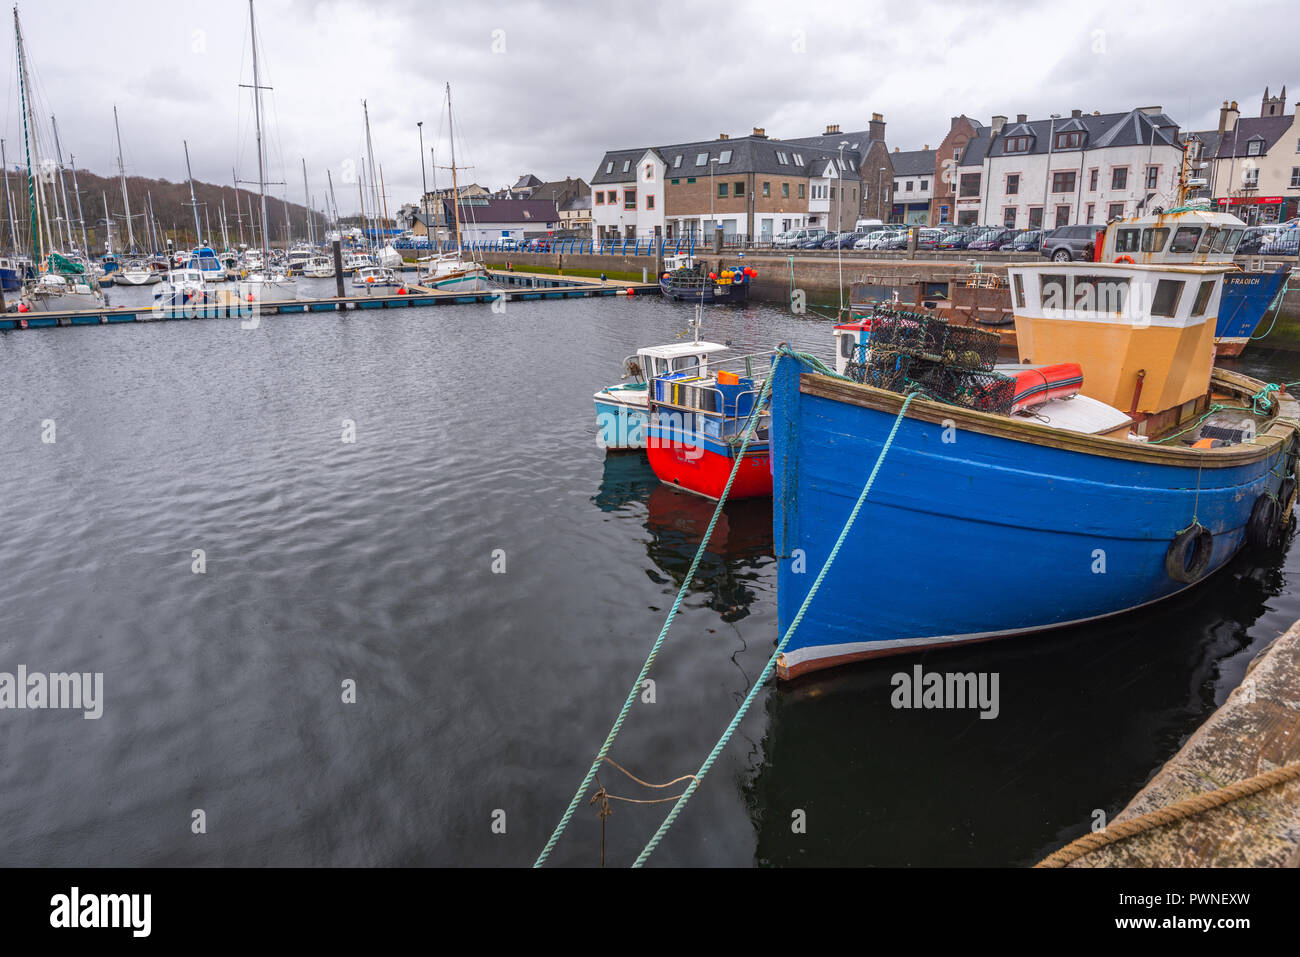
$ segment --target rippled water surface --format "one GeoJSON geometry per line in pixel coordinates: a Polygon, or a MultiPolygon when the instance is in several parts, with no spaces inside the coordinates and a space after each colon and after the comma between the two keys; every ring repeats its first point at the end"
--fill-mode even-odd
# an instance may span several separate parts
{"type": "MultiPolygon", "coordinates": [[[[479,305],[268,318],[254,331],[234,321],[194,321],[1,333],[0,471],[7,493],[0,504],[0,670],[104,672],[104,717],[92,722],[70,711],[0,711],[0,864],[531,864],[608,729],[668,610],[713,507],[657,484],[640,454],[607,456],[597,448],[591,393],[618,378],[620,360],[639,346],[670,341],[686,328],[689,307],[642,298],[511,304],[503,316],[479,305]],[[193,810],[205,811],[207,833],[191,833],[193,810]],[[356,704],[341,701],[344,681],[356,681],[356,704]],[[194,549],[205,552],[206,574],[192,572],[194,549]],[[54,420],[57,441],[42,443],[45,421],[54,420]]],[[[1290,583],[1298,569],[1289,549],[1239,560],[1204,587],[1141,615],[1068,633],[869,663],[765,691],[653,861],[660,864],[1025,864],[1086,829],[1094,807],[1116,812],[1241,678],[1249,658],[1300,614],[1290,583]],[[1001,672],[1001,716],[892,710],[889,676],[919,661],[931,668],[1001,672]],[[791,832],[794,811],[806,812],[807,833],[791,832]]],[[[635,706],[612,756],[646,781],[663,782],[696,769],[772,651],[777,637],[770,506],[751,502],[728,507],[653,673],[656,701],[635,706]]],[[[707,313],[706,337],[752,349],[785,341],[829,354],[829,322],[759,306],[707,313]]],[[[609,863],[630,863],[669,806],[616,804],[605,830],[609,863]]],[[[584,800],[553,861],[598,865],[602,825],[584,800]]],[[[1279,381],[1300,378],[1295,357],[1251,353],[1237,367],[1279,381]]],[[[612,795],[658,797],[609,768],[600,775],[612,795]]]]}

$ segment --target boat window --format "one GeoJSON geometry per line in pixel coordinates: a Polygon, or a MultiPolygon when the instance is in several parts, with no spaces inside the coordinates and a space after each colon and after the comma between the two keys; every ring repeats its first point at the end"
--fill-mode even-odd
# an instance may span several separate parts
{"type": "Polygon", "coordinates": [[[1115,248],[1117,252],[1126,253],[1139,251],[1141,236],[1141,230],[1136,228],[1126,228],[1117,230],[1116,237],[1116,244],[1115,248]]]}
{"type": "Polygon", "coordinates": [[[1080,275],[1073,278],[1073,307],[1077,312],[1120,313],[1125,309],[1129,287],[1129,281],[1127,277],[1122,278],[1080,275]]]}
{"type": "Polygon", "coordinates": [[[1184,226],[1177,229],[1170,249],[1171,253],[1189,253],[1195,250],[1202,231],[1201,227],[1184,226]]]}
{"type": "MultiPolygon", "coordinates": [[[[1173,317],[1176,313],[1185,282],[1174,280],[1159,280],[1151,308],[1151,315],[1161,317],[1173,317]]],[[[1181,227],[1178,232],[1182,232],[1188,229],[1192,229],[1199,234],[1200,227],[1181,227]]],[[[1174,241],[1177,243],[1177,233],[1174,241]]]]}
{"type": "Polygon", "coordinates": [[[1218,227],[1208,227],[1198,247],[1198,252],[1205,253],[1210,249],[1219,233],[1218,227]]]}
{"type": "Polygon", "coordinates": [[[1040,282],[1040,289],[1041,307],[1043,311],[1052,310],[1060,311],[1064,309],[1066,301],[1066,279],[1064,275],[1052,274],[1054,275],[1042,275],[1040,282]]]}
{"type": "Polygon", "coordinates": [[[1234,254],[1242,237],[1243,229],[1232,229],[1225,247],[1225,253],[1234,254]]]}
{"type": "Polygon", "coordinates": [[[1014,306],[1019,309],[1023,309],[1025,305],[1025,298],[1023,281],[1023,277],[1018,273],[1013,276],[1013,286],[1014,306]]]}
{"type": "Polygon", "coordinates": [[[1213,243],[1212,252],[1217,254],[1223,252],[1228,242],[1231,237],[1232,231],[1226,228],[1222,228],[1217,231],[1217,235],[1213,243]]]}
{"type": "Polygon", "coordinates": [[[674,362],[674,372],[694,372],[698,370],[699,366],[699,357],[694,355],[690,355],[677,358],[674,362]]]}
{"type": "Polygon", "coordinates": [[[854,347],[853,336],[848,333],[843,333],[839,335],[840,345],[840,355],[845,358],[851,359],[853,357],[854,347]]]}
{"type": "Polygon", "coordinates": [[[1162,252],[1167,242],[1171,231],[1168,227],[1144,228],[1142,235],[1141,252],[1162,252]]]}
{"type": "Polygon", "coordinates": [[[1192,316],[1201,316],[1205,314],[1213,291],[1215,286],[1215,280],[1212,279],[1201,282],[1194,304],[1192,311],[1192,316]]]}

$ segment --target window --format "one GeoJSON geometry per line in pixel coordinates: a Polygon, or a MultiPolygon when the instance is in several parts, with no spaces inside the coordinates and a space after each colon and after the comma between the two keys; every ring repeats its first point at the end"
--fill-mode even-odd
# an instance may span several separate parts
{"type": "Polygon", "coordinates": [[[1004,207],[1003,223],[1006,228],[1014,228],[1017,218],[1017,207],[1004,207]]]}
{"type": "Polygon", "coordinates": [[[644,178],[648,181],[653,181],[654,169],[653,164],[646,164],[644,171],[644,178]]]}
{"type": "Polygon", "coordinates": [[[676,154],[673,165],[674,169],[680,168],[683,158],[682,154],[676,154]]]}
{"type": "Polygon", "coordinates": [[[788,165],[789,161],[788,156],[785,152],[781,151],[777,151],[776,155],[778,163],[784,165],[788,165]]]}
{"type": "Polygon", "coordinates": [[[624,189],[624,209],[635,210],[637,207],[636,199],[637,193],[636,189],[624,189]]]}
{"type": "Polygon", "coordinates": [[[1217,229],[1217,236],[1213,244],[1212,252],[1216,254],[1222,253],[1226,247],[1231,235],[1232,231],[1226,228],[1217,229]]]}
{"type": "Polygon", "coordinates": [[[627,173],[630,169],[630,160],[624,160],[622,167],[622,172],[627,173]]]}
{"type": "Polygon", "coordinates": [[[609,161],[606,166],[605,171],[606,174],[609,174],[613,172],[613,168],[614,164],[613,161],[609,161]]]}
{"type": "Polygon", "coordinates": [[[1253,139],[1247,144],[1247,156],[1255,156],[1262,155],[1262,141],[1253,139]]]}
{"type": "Polygon", "coordinates": [[[798,198],[803,199],[805,198],[805,185],[801,183],[798,186],[798,198]]]}
{"type": "Polygon", "coordinates": [[[720,152],[718,160],[719,164],[725,164],[729,163],[732,157],[732,150],[724,150],[720,152]]]}
{"type": "Polygon", "coordinates": [[[927,179],[921,179],[919,189],[923,192],[929,190],[929,184],[927,179]]]}
{"type": "Polygon", "coordinates": [[[675,178],[670,180],[671,185],[675,185],[673,186],[679,185],[680,181],[680,179],[679,178],[675,178]]]}
{"type": "Polygon", "coordinates": [[[770,197],[771,193],[770,186],[771,185],[769,181],[765,181],[762,185],[762,196],[766,198],[770,197]]]}
{"type": "Polygon", "coordinates": [[[1028,136],[1009,137],[1005,142],[1004,153],[1022,153],[1028,151],[1030,139],[1028,136]]]}
{"type": "Polygon", "coordinates": [[[727,198],[729,189],[728,183],[724,182],[719,182],[717,185],[717,198],[727,198]]]}
{"type": "Polygon", "coordinates": [[[1118,253],[1130,253],[1139,251],[1142,237],[1142,230],[1135,228],[1121,228],[1116,231],[1116,239],[1115,248],[1118,253]]]}
{"type": "Polygon", "coordinates": [[[1244,230],[1240,229],[1232,229],[1224,250],[1229,255],[1234,254],[1237,248],[1239,242],[1244,234],[1244,230]]]}
{"type": "Polygon", "coordinates": [[[1030,229],[1042,229],[1044,211],[1042,207],[1030,207],[1028,215],[1028,224],[1030,229]]]}
{"type": "Polygon", "coordinates": [[[908,180],[905,185],[905,192],[912,192],[914,189],[914,181],[908,180]]]}
{"type": "Polygon", "coordinates": [[[1099,176],[1099,170],[1095,168],[1090,170],[1089,183],[1089,192],[1096,192],[1098,188],[1099,176]]]}
{"type": "Polygon", "coordinates": [[[734,182],[733,195],[737,197],[743,197],[745,194],[745,185],[743,181],[734,182]]]}
{"type": "Polygon", "coordinates": [[[688,185],[697,183],[696,182],[696,178],[694,177],[689,177],[686,181],[688,185]]]}
{"type": "Polygon", "coordinates": [[[1127,188],[1127,167],[1115,167],[1112,171],[1112,179],[1111,190],[1123,190],[1127,188]]]}
{"type": "Polygon", "coordinates": [[[793,157],[795,165],[799,166],[803,166],[804,162],[803,158],[801,154],[795,153],[793,157]]]}
{"type": "Polygon", "coordinates": [[[1087,211],[1086,218],[1087,223],[1091,224],[1095,222],[1095,204],[1089,203],[1086,208],[1087,211]]]}
{"type": "Polygon", "coordinates": [[[959,197],[978,197],[980,193],[981,173],[968,173],[960,175],[959,197]]]}
{"type": "Polygon", "coordinates": [[[1025,296],[1022,276],[1018,273],[1013,275],[1013,285],[1014,307],[1020,309],[1025,308],[1025,296]]]}
{"type": "Polygon", "coordinates": [[[1069,225],[1070,206],[1066,205],[1056,206],[1056,220],[1055,224],[1057,228],[1063,227],[1069,225]]]}
{"type": "Polygon", "coordinates": [[[1206,280],[1200,284],[1192,310],[1191,316],[1201,316],[1205,314],[1207,310],[1210,298],[1213,292],[1215,285],[1215,280],[1206,280]]]}
{"type": "Polygon", "coordinates": [[[1018,195],[1019,179],[1019,174],[1008,174],[1006,180],[1006,195],[1018,195]]]}
{"type": "Polygon", "coordinates": [[[1218,235],[1219,229],[1216,227],[1207,227],[1204,235],[1198,247],[1198,252],[1203,253],[1209,251],[1218,235]]]}
{"type": "Polygon", "coordinates": [[[1300,167],[1291,167],[1290,184],[1290,189],[1300,189],[1300,167]]]}
{"type": "Polygon", "coordinates": [[[594,201],[596,205],[604,205],[604,199],[605,195],[604,191],[597,191],[594,195],[594,201]]]}
{"type": "Polygon", "coordinates": [[[699,167],[706,165],[708,161],[708,152],[697,154],[695,165],[699,167]]]}
{"type": "Polygon", "coordinates": [[[1056,133],[1055,145],[1055,149],[1059,150],[1066,149],[1076,149],[1081,145],[1082,139],[1082,132],[1075,132],[1056,133]]]}
{"type": "Polygon", "coordinates": [[[1040,282],[1040,288],[1041,306],[1044,311],[1051,310],[1063,310],[1066,303],[1066,288],[1067,280],[1065,275],[1052,274],[1054,275],[1042,275],[1040,282]]]}
{"type": "Polygon", "coordinates": [[[1158,227],[1156,228],[1147,228],[1142,231],[1141,252],[1162,252],[1167,242],[1171,231],[1169,227],[1158,227]]]}
{"type": "Polygon", "coordinates": [[[1053,174],[1052,187],[1052,193],[1063,193],[1074,192],[1076,183],[1076,174],[1073,170],[1068,172],[1057,172],[1053,174]]]}
{"type": "Polygon", "coordinates": [[[1159,317],[1173,317],[1176,313],[1185,282],[1172,280],[1159,280],[1151,308],[1151,315],[1159,317]]]}
{"type": "Polygon", "coordinates": [[[1173,241],[1170,248],[1171,253],[1189,253],[1195,250],[1199,241],[1202,231],[1201,227],[1184,226],[1178,228],[1174,235],[1173,241]]]}
{"type": "Polygon", "coordinates": [[[1129,286],[1129,280],[1125,278],[1118,279],[1110,277],[1077,275],[1073,278],[1072,293],[1073,308],[1083,312],[1122,313],[1126,303],[1129,286]]]}
{"type": "Polygon", "coordinates": [[[1108,208],[1108,221],[1123,218],[1125,211],[1125,203],[1111,203],[1108,208]]]}
{"type": "Polygon", "coordinates": [[[655,195],[647,195],[646,200],[646,210],[655,210],[655,195]]]}
{"type": "Polygon", "coordinates": [[[830,199],[835,201],[836,197],[836,189],[833,185],[830,188],[830,199]]]}
{"type": "Polygon", "coordinates": [[[782,183],[782,198],[788,199],[790,195],[789,183],[782,183]]]}
{"type": "Polygon", "coordinates": [[[1242,184],[1244,189],[1253,189],[1258,188],[1259,171],[1258,167],[1243,168],[1242,177],[1242,184]]]}
{"type": "Polygon", "coordinates": [[[1159,166],[1148,166],[1146,170],[1146,189],[1153,190],[1157,188],[1159,173],[1159,166]]]}

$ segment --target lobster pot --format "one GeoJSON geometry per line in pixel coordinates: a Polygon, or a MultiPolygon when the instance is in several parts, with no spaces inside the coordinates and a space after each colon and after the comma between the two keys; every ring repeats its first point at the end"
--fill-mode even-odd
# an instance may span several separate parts
{"type": "Polygon", "coordinates": [[[1011,412],[1015,394],[1015,379],[997,372],[946,368],[934,378],[935,390],[932,394],[954,405],[978,411],[1007,415],[1011,412]]]}
{"type": "Polygon", "coordinates": [[[946,365],[956,368],[974,369],[991,372],[996,365],[1000,343],[1000,338],[997,334],[971,327],[949,326],[942,353],[943,360],[946,365]]]}
{"type": "Polygon", "coordinates": [[[873,344],[873,349],[870,358],[863,368],[863,384],[890,391],[901,392],[908,381],[914,358],[910,355],[884,350],[873,344]]]}
{"type": "Polygon", "coordinates": [[[872,316],[871,348],[913,355],[928,354],[937,355],[942,352],[949,333],[948,322],[942,318],[921,313],[901,312],[886,309],[878,311],[872,316]]]}

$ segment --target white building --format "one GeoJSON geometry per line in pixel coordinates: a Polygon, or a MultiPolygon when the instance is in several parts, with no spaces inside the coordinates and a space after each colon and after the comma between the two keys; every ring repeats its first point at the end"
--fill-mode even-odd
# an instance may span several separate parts
{"type": "Polygon", "coordinates": [[[893,165],[894,179],[893,201],[889,221],[909,225],[925,225],[929,222],[931,207],[934,196],[934,185],[936,165],[936,152],[927,146],[922,150],[902,152],[895,150],[890,156],[893,165]]]}
{"type": "Polygon", "coordinates": [[[957,166],[957,224],[1000,224],[1014,228],[1052,228],[1075,224],[1103,224],[1118,217],[1138,215],[1155,207],[1172,208],[1176,203],[1182,156],[1177,124],[1158,107],[1143,107],[1125,113],[1085,114],[1076,109],[1071,115],[1031,121],[1023,113],[1012,123],[1002,116],[993,117],[992,125],[968,144],[957,166]]]}

